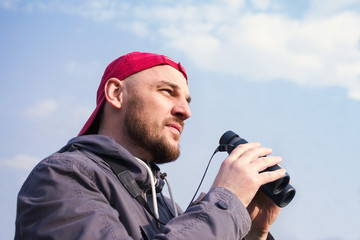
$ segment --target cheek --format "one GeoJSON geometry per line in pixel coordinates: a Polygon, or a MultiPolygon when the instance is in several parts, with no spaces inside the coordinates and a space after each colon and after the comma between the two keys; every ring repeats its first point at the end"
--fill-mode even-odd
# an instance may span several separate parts
{"type": "Polygon", "coordinates": [[[157,92],[151,94],[146,97],[143,95],[138,96],[136,105],[139,110],[140,114],[142,114],[144,118],[148,118],[148,120],[153,122],[156,121],[162,121],[171,115],[172,108],[173,104],[170,99],[167,98],[163,96],[157,92]]]}
{"type": "Polygon", "coordinates": [[[161,119],[162,118],[166,118],[171,112],[172,106],[170,102],[166,99],[159,98],[155,100],[153,99],[143,103],[144,109],[148,114],[153,115],[161,119]]]}

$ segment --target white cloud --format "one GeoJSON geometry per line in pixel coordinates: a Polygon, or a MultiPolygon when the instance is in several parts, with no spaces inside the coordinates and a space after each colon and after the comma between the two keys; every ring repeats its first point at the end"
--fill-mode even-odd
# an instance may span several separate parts
{"type": "Polygon", "coordinates": [[[347,89],[351,98],[360,100],[360,51],[359,47],[360,33],[360,6],[357,0],[311,0],[309,10],[300,18],[292,18],[281,10],[278,14],[275,9],[287,9],[281,7],[279,1],[271,0],[251,0],[252,6],[259,11],[255,13],[246,5],[247,1],[227,0],[220,0],[206,3],[189,1],[177,5],[166,4],[162,1],[155,1],[150,5],[136,4],[111,0],[102,1],[95,0],[91,1],[79,1],[75,4],[71,1],[54,1],[43,4],[42,9],[56,9],[67,14],[78,15],[98,21],[107,21],[133,32],[140,36],[181,51],[185,53],[198,68],[221,73],[230,73],[251,80],[270,81],[276,79],[285,80],[308,86],[335,86],[347,89]],[[271,12],[266,11],[271,8],[271,12]]]}
{"type": "Polygon", "coordinates": [[[20,0],[0,0],[0,6],[6,10],[15,10],[18,6],[20,0]]]}
{"type": "Polygon", "coordinates": [[[74,1],[64,1],[56,2],[57,4],[56,8],[61,12],[73,15],[79,15],[83,17],[90,18],[96,21],[107,21],[111,19],[116,18],[119,13],[121,14],[122,12],[121,10],[126,8],[127,5],[122,3],[118,1],[106,0],[94,0],[90,1],[81,1],[75,4],[74,1]]]}
{"type": "Polygon", "coordinates": [[[138,36],[142,37],[146,37],[149,36],[149,32],[150,32],[147,25],[141,22],[137,21],[136,21],[134,22],[133,22],[130,28],[131,28],[133,32],[135,32],[138,36]]]}
{"type": "Polygon", "coordinates": [[[36,125],[32,125],[38,136],[40,132],[48,134],[48,133],[55,134],[55,136],[59,136],[68,135],[72,136],[78,133],[83,125],[90,116],[92,112],[95,107],[96,106],[92,107],[83,102],[80,102],[73,97],[66,95],[56,101],[52,100],[45,100],[34,104],[25,111],[27,116],[36,121],[36,125]]]}
{"type": "MultiPolygon", "coordinates": [[[[185,52],[192,61],[199,67],[207,70],[234,74],[250,80],[270,80],[279,79],[286,80],[309,86],[337,86],[347,89],[349,97],[360,100],[360,53],[359,49],[360,29],[360,14],[352,11],[343,11],[320,18],[306,15],[303,19],[293,19],[288,16],[272,13],[232,12],[225,8],[213,6],[222,13],[214,14],[223,18],[211,20],[208,10],[200,6],[191,8],[191,15],[197,17],[189,17],[180,10],[173,12],[172,19],[176,19],[175,23],[159,24],[158,31],[168,46],[185,52]]],[[[152,13],[156,16],[157,11],[153,9],[152,13]]]]}
{"type": "Polygon", "coordinates": [[[310,3],[310,7],[308,13],[310,15],[313,17],[320,17],[329,16],[333,14],[336,14],[342,11],[351,10],[357,7],[358,9],[356,10],[359,10],[359,1],[357,0],[340,0],[342,1],[336,0],[311,0],[310,3]]]}
{"type": "Polygon", "coordinates": [[[29,107],[26,111],[26,115],[33,118],[40,118],[47,117],[54,113],[57,109],[58,105],[56,101],[49,99],[45,99],[47,100],[40,101],[35,103],[29,107]]]}
{"type": "Polygon", "coordinates": [[[270,0],[251,0],[252,3],[255,9],[264,10],[268,9],[270,5],[270,0]]]}
{"type": "Polygon", "coordinates": [[[26,155],[19,154],[14,157],[10,159],[4,159],[0,160],[0,168],[3,167],[8,167],[17,169],[30,170],[41,160],[38,158],[26,155]]]}
{"type": "MultiPolygon", "coordinates": [[[[359,66],[360,62],[359,40],[360,36],[360,14],[348,11],[322,18],[316,18],[292,19],[288,16],[272,13],[261,13],[255,14],[250,12],[237,15],[224,15],[221,21],[208,19],[204,21],[208,13],[200,7],[192,9],[192,15],[198,16],[190,20],[185,16],[180,20],[181,24],[174,25],[164,24],[159,27],[159,32],[166,41],[165,42],[171,47],[185,52],[198,66],[207,70],[233,74],[241,76],[247,79],[264,80],[282,79],[295,82],[299,84],[311,86],[339,86],[347,89],[351,98],[360,100],[360,70],[359,66]]],[[[183,16],[180,10],[177,13],[179,17],[183,16]]]]}
{"type": "MultiPolygon", "coordinates": [[[[155,31],[153,35],[157,35],[160,40],[172,48],[185,52],[189,58],[200,68],[211,71],[234,74],[250,80],[270,81],[276,79],[285,80],[308,86],[335,86],[347,89],[349,97],[360,100],[360,51],[359,47],[360,33],[360,14],[345,7],[352,6],[355,2],[350,0],[340,3],[330,0],[322,11],[323,15],[315,15],[318,1],[313,1],[309,13],[299,20],[286,15],[272,12],[251,13],[243,4],[235,7],[228,2],[220,1],[199,5],[168,7],[148,7],[140,6],[134,7],[136,11],[136,23],[142,22],[155,31]]],[[[258,9],[266,9],[271,8],[270,4],[278,4],[273,2],[260,0],[252,0],[254,7],[258,9]]]]}
{"type": "Polygon", "coordinates": [[[38,126],[33,128],[38,132],[42,131],[47,133],[50,132],[57,135],[61,136],[65,134],[76,134],[92,113],[94,107],[89,106],[76,100],[69,96],[64,96],[64,97],[56,101],[48,99],[40,102],[37,102],[28,108],[25,112],[26,115],[37,122],[38,126]],[[74,131],[76,132],[69,132],[74,131]]]}
{"type": "Polygon", "coordinates": [[[59,12],[71,15],[82,16],[80,17],[90,18],[93,20],[101,22],[116,18],[122,15],[126,14],[129,7],[129,4],[120,1],[110,0],[89,0],[85,1],[75,0],[65,0],[59,1],[55,0],[45,1],[33,1],[11,0],[0,0],[0,7],[1,7],[7,10],[23,10],[29,12],[43,11],[52,12],[59,12]]]}

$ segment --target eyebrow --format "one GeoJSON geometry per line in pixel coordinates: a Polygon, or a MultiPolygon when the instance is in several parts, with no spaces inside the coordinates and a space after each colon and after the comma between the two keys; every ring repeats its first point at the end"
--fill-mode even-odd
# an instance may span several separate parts
{"type": "MultiPolygon", "coordinates": [[[[159,85],[163,85],[162,84],[170,86],[171,88],[175,90],[179,90],[181,88],[178,85],[172,82],[165,80],[161,80],[159,83],[159,85]]],[[[189,97],[186,97],[186,101],[188,102],[188,105],[191,101],[191,96],[187,96],[189,97]]]]}

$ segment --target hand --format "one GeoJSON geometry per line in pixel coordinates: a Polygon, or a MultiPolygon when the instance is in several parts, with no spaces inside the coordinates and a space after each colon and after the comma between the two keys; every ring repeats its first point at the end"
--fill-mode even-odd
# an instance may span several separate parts
{"type": "Polygon", "coordinates": [[[259,240],[262,239],[274,239],[272,238],[268,238],[269,231],[270,227],[274,222],[280,214],[281,208],[275,204],[266,196],[261,192],[259,190],[247,208],[251,218],[252,222],[251,230],[246,237],[246,240],[250,240],[255,239],[259,240]]]}
{"type": "Polygon", "coordinates": [[[275,171],[259,173],[269,167],[281,162],[281,158],[272,156],[266,157],[261,157],[271,154],[272,150],[268,148],[261,147],[259,143],[248,143],[246,144],[242,144],[236,147],[231,153],[223,162],[213,184],[213,187],[224,187],[236,194],[245,207],[249,205],[261,185],[271,182],[285,175],[285,169],[280,169],[275,171]]]}
{"type": "Polygon", "coordinates": [[[217,186],[226,188],[236,194],[240,200],[248,210],[249,213],[252,220],[252,226],[250,231],[246,237],[247,240],[254,239],[267,239],[270,227],[277,218],[281,209],[263,194],[258,191],[261,185],[274,181],[285,175],[286,171],[283,169],[279,169],[275,171],[267,172],[261,172],[268,167],[272,166],[281,162],[282,158],[273,156],[263,157],[271,154],[272,150],[268,148],[261,147],[259,143],[248,143],[240,145],[233,150],[230,155],[226,158],[222,164],[214,182],[213,187],[217,186]]]}

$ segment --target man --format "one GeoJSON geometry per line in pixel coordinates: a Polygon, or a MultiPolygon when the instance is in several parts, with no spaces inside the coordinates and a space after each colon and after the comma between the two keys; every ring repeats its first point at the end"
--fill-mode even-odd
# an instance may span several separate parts
{"type": "Polygon", "coordinates": [[[272,172],[260,172],[270,166],[277,164],[281,161],[280,157],[261,157],[271,154],[271,149],[262,147],[257,143],[250,143],[238,146],[224,161],[210,191],[202,198],[184,212],[161,194],[164,176],[160,174],[157,164],[173,161],[179,157],[179,142],[185,121],[191,114],[189,106],[190,98],[187,82],[187,75],[180,63],[176,63],[169,58],[158,54],[133,52],[116,59],[106,68],[97,93],[97,106],[78,136],[72,140],[58,152],[45,159],[34,168],[19,193],[18,198],[15,239],[217,239],[272,239],[269,229],[280,213],[280,208],[258,192],[259,186],[282,177],[285,173],[283,169],[272,172]]]}

